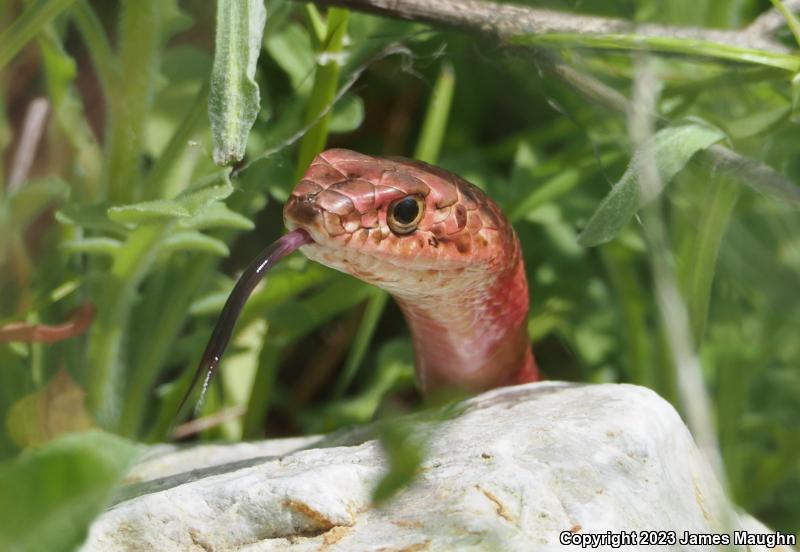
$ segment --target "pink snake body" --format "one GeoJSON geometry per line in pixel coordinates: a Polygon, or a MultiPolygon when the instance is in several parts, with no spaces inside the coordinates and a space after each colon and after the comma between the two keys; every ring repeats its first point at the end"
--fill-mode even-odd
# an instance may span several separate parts
{"type": "Polygon", "coordinates": [[[513,229],[497,207],[480,189],[450,172],[414,160],[373,157],[342,149],[331,149],[316,157],[288,200],[283,213],[288,230],[304,229],[314,241],[300,248],[308,258],[354,276],[389,292],[399,305],[409,324],[414,346],[417,373],[424,392],[450,385],[473,392],[540,379],[527,334],[528,289],[519,241],[513,229]],[[409,196],[422,198],[422,216],[414,230],[406,234],[394,233],[387,221],[389,205],[409,196]]]}

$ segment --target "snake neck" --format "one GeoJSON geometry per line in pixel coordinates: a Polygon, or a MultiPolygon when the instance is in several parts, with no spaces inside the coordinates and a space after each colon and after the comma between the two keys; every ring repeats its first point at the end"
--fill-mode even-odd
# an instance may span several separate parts
{"type": "Polygon", "coordinates": [[[517,250],[505,260],[505,266],[492,268],[468,285],[445,285],[437,289],[411,295],[393,294],[406,318],[412,335],[417,373],[424,392],[443,387],[457,387],[474,393],[500,386],[540,380],[527,332],[527,315],[529,302],[527,282],[521,256],[517,250]]]}

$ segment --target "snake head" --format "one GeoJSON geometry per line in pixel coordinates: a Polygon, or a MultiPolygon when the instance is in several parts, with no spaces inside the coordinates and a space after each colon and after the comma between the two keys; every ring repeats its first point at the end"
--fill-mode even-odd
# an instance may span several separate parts
{"type": "Polygon", "coordinates": [[[352,275],[402,297],[421,292],[434,293],[438,287],[467,286],[481,278],[499,262],[498,256],[518,253],[518,245],[510,226],[494,203],[477,187],[449,172],[421,162],[400,158],[378,158],[343,149],[331,149],[317,156],[293,191],[284,208],[285,224],[290,231],[301,227],[310,234],[315,243],[302,246],[303,253],[311,259],[352,275]]]}

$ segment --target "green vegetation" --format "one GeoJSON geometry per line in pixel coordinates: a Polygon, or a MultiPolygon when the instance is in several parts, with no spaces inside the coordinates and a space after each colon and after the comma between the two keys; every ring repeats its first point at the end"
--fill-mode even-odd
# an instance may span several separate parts
{"type": "MultiPolygon", "coordinates": [[[[173,415],[238,271],[283,231],[281,205],[311,159],[325,147],[345,147],[376,155],[412,155],[452,170],[485,189],[513,220],[522,241],[531,289],[529,331],[539,364],[549,379],[645,384],[675,404],[702,442],[702,404],[708,405],[733,500],[777,530],[800,532],[800,216],[800,126],[800,56],[797,52],[798,20],[776,0],[692,0],[609,2],[599,0],[534,2],[567,12],[707,28],[742,29],[775,4],[789,23],[771,31],[783,52],[705,40],[635,34],[518,36],[503,46],[431,27],[284,0],[266,0],[266,25],[260,1],[179,2],[175,0],[0,0],[0,489],[0,533],[0,549],[24,541],[30,549],[69,549],[79,542],[90,519],[103,508],[142,443],[169,440],[173,415]],[[17,325],[84,323],[95,312],[87,332],[51,343],[1,337],[17,325]],[[679,369],[687,353],[697,352],[708,395],[679,369]],[[658,307],[672,281],[681,293],[671,302],[686,324],[658,307]],[[34,99],[46,98],[49,114],[37,128],[34,99]]],[[[296,255],[279,264],[249,300],[202,413],[223,413],[221,423],[191,438],[235,440],[324,431],[377,419],[394,470],[375,495],[385,500],[413,476],[425,448],[391,418],[426,406],[415,393],[410,339],[399,311],[384,293],[296,255]]]]}

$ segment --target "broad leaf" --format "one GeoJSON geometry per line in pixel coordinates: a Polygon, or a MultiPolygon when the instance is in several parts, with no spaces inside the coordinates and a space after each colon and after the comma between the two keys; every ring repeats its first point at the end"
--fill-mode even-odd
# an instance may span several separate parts
{"type": "Polygon", "coordinates": [[[387,421],[380,425],[380,442],[389,464],[388,470],[374,488],[372,498],[373,502],[379,504],[386,501],[411,484],[420,469],[425,456],[426,443],[424,438],[413,424],[399,420],[397,421],[387,421]]]}
{"type": "Polygon", "coordinates": [[[656,198],[673,177],[684,168],[694,154],[707,148],[725,137],[721,130],[709,126],[693,123],[675,127],[665,128],[646,141],[635,153],[627,170],[601,203],[578,238],[578,243],[584,246],[594,246],[612,240],[634,215],[639,208],[656,198]],[[641,174],[648,168],[644,163],[654,161],[660,188],[642,192],[641,174]]]}
{"type": "Polygon", "coordinates": [[[60,369],[51,381],[41,389],[23,397],[13,404],[8,413],[6,423],[9,435],[18,446],[27,447],[41,445],[62,434],[90,429],[94,426],[94,422],[85,405],[85,392],[69,375],[66,370],[60,369]]]}
{"type": "Polygon", "coordinates": [[[120,481],[137,454],[137,447],[130,442],[102,432],[91,431],[83,433],[70,434],[53,441],[41,448],[24,452],[16,459],[0,466],[0,550],[23,550],[55,552],[73,550],[84,540],[90,522],[108,503],[113,489],[120,481]]]}
{"type": "Polygon", "coordinates": [[[266,20],[266,11],[262,0],[218,0],[214,59],[209,100],[209,115],[212,129],[214,161],[219,165],[229,165],[240,161],[244,156],[248,135],[260,108],[260,96],[258,86],[254,79],[258,57],[261,48],[263,31],[266,20]]]}

